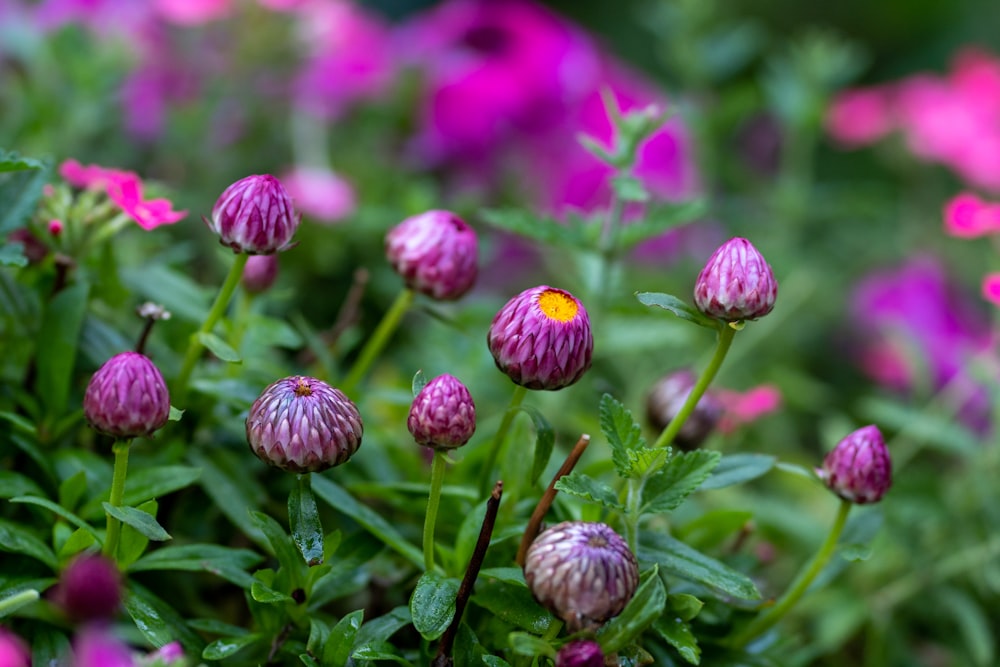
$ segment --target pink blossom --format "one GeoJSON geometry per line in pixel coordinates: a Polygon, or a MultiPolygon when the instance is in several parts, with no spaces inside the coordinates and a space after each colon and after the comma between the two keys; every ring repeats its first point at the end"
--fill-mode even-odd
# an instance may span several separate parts
{"type": "Polygon", "coordinates": [[[716,390],[715,395],[723,405],[723,413],[718,428],[723,433],[731,433],[737,429],[779,409],[782,403],[782,396],[779,389],[775,385],[765,384],[752,388],[745,392],[723,389],[716,390]]]}
{"type": "Polygon", "coordinates": [[[162,18],[169,22],[185,26],[199,25],[223,18],[230,14],[232,10],[232,0],[154,0],[154,9],[162,18]]]}
{"type": "Polygon", "coordinates": [[[1000,273],[990,273],[983,278],[982,285],[982,294],[987,300],[995,305],[1000,306],[1000,273]]]}
{"type": "Polygon", "coordinates": [[[70,184],[77,187],[104,190],[107,195],[125,213],[135,220],[143,229],[150,230],[162,225],[174,223],[186,217],[187,211],[173,211],[171,202],[166,199],[144,200],[142,190],[143,184],[139,176],[133,172],[106,168],[96,165],[82,165],[78,161],[70,159],[63,162],[59,168],[60,175],[70,184]]]}
{"type": "Polygon", "coordinates": [[[30,661],[28,648],[22,640],[12,633],[0,626],[0,667],[29,667],[30,661]]]}
{"type": "Polygon", "coordinates": [[[89,626],[82,629],[73,640],[74,667],[135,667],[135,661],[128,645],[122,642],[101,626],[89,626]]]}
{"type": "Polygon", "coordinates": [[[354,190],[350,183],[334,172],[326,168],[308,167],[295,167],[284,174],[280,179],[288,191],[298,211],[318,222],[331,223],[339,221],[352,215],[356,207],[356,199],[354,190]]]}
{"type": "Polygon", "coordinates": [[[835,98],[826,116],[826,129],[832,137],[846,146],[853,147],[868,145],[884,137],[892,130],[894,121],[891,105],[891,93],[886,87],[871,87],[845,91],[835,98]]]}
{"type": "Polygon", "coordinates": [[[946,204],[944,211],[944,219],[945,231],[950,235],[962,238],[974,238],[988,234],[1000,232],[1000,204],[988,204],[972,193],[962,193],[955,197],[946,204]]]}

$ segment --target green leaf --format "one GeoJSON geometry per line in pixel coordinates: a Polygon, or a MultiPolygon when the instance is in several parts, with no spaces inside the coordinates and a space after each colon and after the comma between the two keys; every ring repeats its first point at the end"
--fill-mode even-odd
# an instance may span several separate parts
{"type": "Polygon", "coordinates": [[[363,624],[359,631],[355,641],[359,645],[367,644],[376,641],[387,641],[395,632],[412,622],[408,606],[398,606],[388,613],[363,624]]]}
{"type": "Polygon", "coordinates": [[[411,665],[410,662],[398,654],[397,650],[391,643],[385,642],[372,642],[367,644],[360,646],[354,651],[351,657],[356,660],[390,661],[405,665],[411,665]]]}
{"type": "Polygon", "coordinates": [[[13,503],[20,503],[29,504],[42,507],[65,519],[70,523],[78,528],[86,531],[92,535],[97,541],[102,541],[101,535],[89,524],[79,517],[55,503],[44,498],[29,496],[18,496],[9,500],[13,503]]]}
{"type": "Polygon", "coordinates": [[[254,551],[209,544],[189,544],[191,545],[167,546],[147,554],[128,567],[129,572],[150,571],[177,571],[210,572],[243,588],[249,588],[255,580],[245,570],[258,564],[264,559],[254,551]]]}
{"type": "Polygon", "coordinates": [[[591,478],[583,473],[575,472],[560,478],[554,487],[560,491],[588,501],[597,503],[610,509],[623,510],[624,506],[618,501],[618,494],[612,487],[600,481],[591,478]]]}
{"type": "Polygon", "coordinates": [[[612,449],[612,460],[619,474],[623,477],[628,477],[632,471],[632,461],[629,456],[630,451],[646,447],[646,442],[641,433],[641,428],[624,405],[609,394],[605,393],[600,400],[599,415],[600,426],[612,449]]]}
{"type": "Polygon", "coordinates": [[[87,489],[87,477],[85,471],[79,470],[74,474],[65,479],[59,486],[58,495],[59,503],[61,506],[71,510],[75,507],[87,489]]]}
{"type": "Polygon", "coordinates": [[[176,422],[180,421],[185,411],[177,408],[171,405],[169,409],[168,421],[176,422]]]}
{"type": "Polygon", "coordinates": [[[523,656],[534,657],[547,657],[554,660],[556,656],[556,652],[550,643],[541,638],[524,632],[516,631],[508,634],[508,644],[514,654],[523,656]]]}
{"type": "Polygon", "coordinates": [[[700,490],[712,490],[743,483],[761,477],[772,469],[777,461],[776,457],[768,455],[749,453],[724,455],[709,477],[699,486],[700,490]]]}
{"type": "Polygon", "coordinates": [[[317,506],[310,484],[310,473],[298,476],[289,496],[288,503],[289,522],[293,540],[307,565],[311,567],[322,563],[324,554],[324,537],[317,506]]]}
{"type": "Polygon", "coordinates": [[[471,599],[473,603],[489,611],[502,620],[534,634],[544,634],[554,620],[552,616],[536,602],[525,585],[511,583],[483,576],[481,574],[475,588],[475,593],[471,599]]]}
{"type": "Polygon", "coordinates": [[[625,202],[645,202],[649,200],[650,196],[643,185],[642,181],[632,176],[616,176],[612,178],[612,186],[618,198],[625,202]]]}
{"type": "Polygon", "coordinates": [[[100,546],[101,541],[99,537],[95,537],[95,534],[89,531],[81,529],[77,529],[63,542],[58,551],[57,556],[60,561],[64,561],[94,546],[100,546]]]}
{"type": "Polygon", "coordinates": [[[673,615],[675,615],[685,622],[689,621],[696,617],[704,606],[704,602],[692,595],[681,593],[671,593],[668,597],[668,608],[673,615]]]}
{"type": "Polygon", "coordinates": [[[198,283],[186,274],[162,264],[146,262],[139,266],[122,268],[120,274],[122,281],[136,297],[161,304],[178,319],[199,325],[207,316],[211,299],[214,292],[198,283]]]}
{"type": "Polygon", "coordinates": [[[40,666],[53,666],[65,664],[66,656],[70,654],[71,648],[69,640],[64,632],[46,624],[39,624],[33,631],[31,646],[31,665],[40,666]]]}
{"type": "Polygon", "coordinates": [[[44,187],[49,178],[49,164],[25,158],[12,157],[14,163],[22,160],[31,165],[28,169],[10,170],[0,174],[0,238],[6,237],[9,232],[23,225],[36,209],[44,187]],[[35,163],[40,164],[38,168],[33,167],[35,163]]]}
{"type": "Polygon", "coordinates": [[[16,152],[8,151],[0,149],[0,173],[4,173],[27,170],[41,170],[46,168],[46,164],[41,160],[19,156],[16,152]]]}
{"type": "Polygon", "coordinates": [[[667,599],[667,593],[659,576],[658,567],[654,565],[651,570],[642,574],[644,579],[624,610],[605,625],[598,634],[598,640],[606,654],[615,653],[631,643],[663,613],[667,599]]]}
{"type": "Polygon", "coordinates": [[[108,514],[125,524],[133,527],[141,534],[153,541],[165,541],[172,538],[152,516],[137,508],[125,506],[119,507],[112,506],[110,503],[104,502],[103,507],[108,514]]]}
{"type": "Polygon", "coordinates": [[[644,531],[640,539],[639,557],[641,561],[656,563],[667,573],[691,581],[702,584],[736,598],[748,600],[759,599],[760,595],[754,584],[747,576],[667,535],[658,532],[644,531]]]}
{"type": "Polygon", "coordinates": [[[690,627],[682,618],[668,614],[654,621],[653,627],[662,639],[677,650],[682,659],[691,664],[696,665],[700,664],[701,649],[690,627]]]}
{"type": "Polygon", "coordinates": [[[197,336],[199,342],[220,360],[232,363],[242,363],[242,360],[238,352],[218,336],[210,332],[199,332],[197,336]]]}
{"type": "Polygon", "coordinates": [[[627,249],[641,242],[661,235],[672,229],[695,220],[704,215],[707,209],[706,203],[702,200],[693,200],[675,204],[659,204],[654,208],[648,209],[646,214],[642,219],[622,226],[618,232],[618,243],[619,249],[627,249]]]}
{"type": "Polygon", "coordinates": [[[482,658],[483,663],[489,667],[511,667],[509,663],[500,657],[488,655],[484,655],[482,658]]]}
{"type": "Polygon", "coordinates": [[[586,249],[590,247],[589,241],[580,233],[579,228],[564,224],[552,218],[535,215],[523,209],[488,209],[481,212],[480,217],[489,224],[500,229],[535,240],[545,245],[566,248],[573,247],[586,249]]]}
{"type": "Polygon", "coordinates": [[[256,509],[259,505],[260,499],[266,497],[266,491],[248,475],[238,473],[243,469],[242,461],[218,449],[208,452],[190,447],[188,455],[194,465],[202,469],[199,485],[223,514],[239,528],[242,533],[264,548],[270,548],[262,532],[248,514],[247,509],[256,509]]]}
{"type": "Polygon", "coordinates": [[[643,505],[640,511],[644,513],[655,513],[671,511],[682,504],[684,500],[706,480],[721,460],[720,452],[705,450],[696,450],[689,452],[676,454],[669,459],[662,469],[648,479],[643,489],[642,498],[643,505]]]}
{"type": "Polygon", "coordinates": [[[294,599],[290,596],[275,590],[260,581],[254,581],[250,589],[252,599],[263,604],[274,604],[290,602],[294,602],[294,599]]]}
{"type": "MultiPolygon", "coordinates": [[[[140,557],[146,549],[149,543],[149,539],[130,525],[123,525],[117,552],[117,556],[119,567],[126,568],[140,557]]],[[[148,500],[136,508],[154,518],[158,512],[158,503],[154,500],[148,500]]]]}
{"type": "Polygon", "coordinates": [[[554,448],[555,436],[553,428],[539,410],[532,406],[521,405],[520,409],[531,417],[535,431],[536,439],[533,462],[529,484],[534,485],[546,468],[554,448]]]}
{"type": "Polygon", "coordinates": [[[28,264],[28,259],[24,252],[24,247],[22,243],[14,242],[7,242],[0,245],[0,266],[6,266],[23,267],[28,264]]]}
{"type": "Polygon", "coordinates": [[[635,296],[643,305],[659,307],[669,311],[679,318],[717,331],[720,325],[716,320],[708,317],[675,296],[663,293],[639,292],[635,296]]]}
{"type": "Polygon", "coordinates": [[[159,648],[173,641],[180,641],[188,653],[200,654],[204,647],[204,641],[185,622],[178,612],[138,583],[131,581],[129,585],[129,594],[125,596],[125,609],[139,630],[153,646],[159,648]]]}
{"type": "Polygon", "coordinates": [[[323,665],[346,665],[359,630],[363,621],[364,610],[356,610],[341,618],[335,626],[331,629],[323,649],[323,665]]]}
{"type": "Polygon", "coordinates": [[[0,519],[0,550],[27,555],[44,563],[54,570],[58,569],[58,562],[52,550],[41,540],[33,534],[15,523],[0,519]]]}
{"type": "Polygon", "coordinates": [[[37,393],[41,396],[48,415],[53,418],[65,413],[70,382],[75,364],[79,336],[83,322],[89,294],[89,284],[79,283],[63,290],[53,297],[45,312],[37,340],[37,393]]]}
{"type": "Polygon", "coordinates": [[[318,475],[313,475],[312,486],[317,496],[337,511],[350,517],[392,549],[401,555],[418,568],[424,568],[422,552],[404,539],[397,529],[372,509],[359,503],[341,487],[329,479],[318,475]]]}
{"type": "Polygon", "coordinates": [[[42,489],[31,479],[13,471],[6,471],[0,470],[0,498],[10,498],[22,496],[33,496],[38,497],[44,495],[42,489]]]}
{"type": "Polygon", "coordinates": [[[251,511],[250,515],[254,522],[267,538],[271,553],[275,556],[282,567],[286,569],[288,573],[292,578],[294,587],[299,587],[301,583],[304,566],[294,545],[292,540],[276,520],[261,512],[251,511]]]}
{"type": "MultiPolygon", "coordinates": [[[[189,486],[198,481],[202,474],[202,468],[180,465],[170,465],[166,466],[144,467],[129,472],[124,493],[124,505],[136,506],[150,499],[156,499],[189,486]]],[[[94,516],[94,510],[100,511],[100,503],[107,499],[107,494],[103,494],[87,504],[80,512],[82,516],[94,516]]]]}
{"type": "Polygon", "coordinates": [[[262,636],[255,633],[233,637],[225,637],[216,640],[207,645],[202,653],[202,658],[208,660],[221,660],[231,656],[250,645],[262,640],[262,636]]]}
{"type": "Polygon", "coordinates": [[[423,574],[418,581],[410,599],[409,607],[415,629],[427,640],[432,641],[440,637],[451,623],[455,613],[456,597],[460,584],[458,579],[446,577],[434,571],[430,571],[423,574]]]}
{"type": "Polygon", "coordinates": [[[40,592],[35,589],[28,588],[19,590],[8,590],[0,591],[0,618],[11,614],[21,608],[38,600],[40,596],[40,592]]]}
{"type": "Polygon", "coordinates": [[[935,608],[944,612],[943,618],[950,619],[950,624],[957,628],[963,639],[962,643],[967,649],[975,667],[985,667],[996,664],[996,648],[992,625],[993,613],[965,591],[955,587],[942,587],[933,594],[933,598],[936,603],[935,608]]]}
{"type": "Polygon", "coordinates": [[[418,370],[414,375],[411,382],[411,391],[414,398],[416,397],[428,382],[422,370],[418,370]]]}

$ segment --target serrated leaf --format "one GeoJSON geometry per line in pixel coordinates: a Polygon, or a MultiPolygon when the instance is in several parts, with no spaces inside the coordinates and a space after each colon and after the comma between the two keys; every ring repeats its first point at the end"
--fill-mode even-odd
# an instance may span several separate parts
{"type": "Polygon", "coordinates": [[[719,323],[715,320],[708,317],[675,296],[663,293],[643,292],[637,292],[635,297],[645,306],[655,306],[667,310],[681,319],[715,330],[719,330],[719,323]]]}
{"type": "Polygon", "coordinates": [[[696,638],[687,623],[682,619],[671,614],[667,614],[654,622],[653,627],[664,641],[676,649],[682,659],[691,664],[696,665],[700,664],[701,650],[696,638]]]}
{"type": "Polygon", "coordinates": [[[747,482],[762,476],[774,468],[778,458],[768,455],[749,453],[724,455],[710,475],[698,489],[703,490],[713,490],[747,482]]]}
{"type": "Polygon", "coordinates": [[[323,649],[323,665],[346,665],[351,652],[360,627],[362,626],[364,610],[357,610],[342,617],[330,631],[323,649]]]}
{"type": "Polygon", "coordinates": [[[538,241],[548,246],[588,248],[590,244],[580,233],[578,228],[564,224],[550,217],[539,216],[522,209],[487,209],[481,213],[481,218],[492,226],[538,241]]]}
{"type": "Polygon", "coordinates": [[[642,562],[658,564],[666,573],[691,581],[705,585],[713,589],[740,599],[753,600],[761,597],[755,585],[747,576],[669,536],[658,532],[644,531],[641,536],[638,556],[642,562]]]}
{"type": "Polygon", "coordinates": [[[632,472],[633,461],[629,455],[630,451],[646,447],[646,442],[641,433],[641,427],[634,419],[630,411],[625,408],[623,404],[609,394],[604,394],[601,399],[599,409],[599,418],[600,426],[612,449],[612,460],[619,474],[623,477],[629,477],[632,472]]]}
{"type": "Polygon", "coordinates": [[[659,576],[658,568],[655,564],[651,570],[643,573],[644,579],[628,604],[619,615],[610,620],[600,631],[597,638],[606,654],[615,653],[631,643],[663,613],[667,599],[667,593],[659,576]]]}
{"type": "Polygon", "coordinates": [[[217,639],[206,646],[201,657],[207,660],[221,660],[231,656],[243,649],[261,640],[261,635],[254,633],[235,637],[226,637],[217,639]]]}
{"type": "Polygon", "coordinates": [[[705,450],[697,450],[689,452],[676,454],[669,459],[661,469],[647,480],[643,489],[641,513],[654,513],[671,511],[677,507],[708,478],[721,459],[720,452],[705,450]]]}
{"type": "Polygon", "coordinates": [[[671,449],[667,447],[653,448],[648,447],[627,452],[630,466],[630,476],[637,478],[650,476],[663,466],[664,464],[673,454],[671,449]]]}
{"type": "Polygon", "coordinates": [[[547,657],[554,660],[556,656],[556,652],[550,643],[541,638],[534,635],[519,631],[515,631],[508,634],[508,644],[514,654],[523,656],[534,657],[547,657]]]}
{"type": "Polygon", "coordinates": [[[238,352],[218,336],[210,332],[199,332],[197,335],[198,341],[214,355],[221,360],[231,363],[242,363],[242,360],[238,352]]]}
{"type": "Polygon", "coordinates": [[[554,448],[555,438],[554,430],[541,412],[536,407],[523,405],[519,408],[530,417],[534,427],[536,438],[532,468],[528,484],[534,485],[546,468],[554,448]]]}
{"type": "Polygon", "coordinates": [[[610,486],[603,482],[591,478],[583,473],[574,472],[560,478],[554,486],[557,490],[601,505],[610,509],[624,510],[624,506],[619,502],[617,492],[610,486]]]}
{"type": "Polygon", "coordinates": [[[418,581],[410,599],[409,607],[414,627],[426,640],[432,641],[438,639],[450,625],[455,613],[456,597],[460,584],[458,579],[446,577],[434,571],[423,573],[418,581]]]}

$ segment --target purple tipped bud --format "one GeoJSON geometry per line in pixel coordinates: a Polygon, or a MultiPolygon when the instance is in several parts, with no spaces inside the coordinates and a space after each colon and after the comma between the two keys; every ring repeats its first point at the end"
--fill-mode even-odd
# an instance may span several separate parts
{"type": "MultiPolygon", "coordinates": [[[[696,383],[696,378],[693,372],[688,369],[681,369],[665,375],[654,384],[647,397],[647,419],[656,430],[662,431],[677,416],[696,383]]],[[[699,400],[694,410],[689,416],[672,442],[682,450],[689,451],[698,447],[711,433],[722,416],[724,404],[713,394],[707,391],[699,400]]]]}
{"type": "Polygon", "coordinates": [[[278,274],[278,260],[275,254],[269,255],[255,255],[248,257],[243,272],[241,281],[245,290],[252,294],[260,293],[269,289],[274,283],[278,274]]]}
{"type": "Polygon", "coordinates": [[[354,403],[339,390],[315,378],[302,376],[293,376],[276,381],[266,388],[251,407],[246,422],[246,434],[251,450],[265,463],[295,473],[319,472],[346,462],[360,446],[363,429],[360,415],[354,403]]]}
{"type": "Polygon", "coordinates": [[[205,219],[206,224],[220,237],[221,243],[237,252],[252,254],[271,254],[288,249],[301,217],[294,212],[291,197],[278,179],[271,175],[251,175],[232,184],[220,196],[213,208],[211,219],[205,219]]]}
{"type": "Polygon", "coordinates": [[[93,375],[86,390],[83,402],[84,417],[93,428],[102,433],[121,439],[149,436],[165,424],[169,416],[170,403],[168,390],[160,372],[150,359],[138,352],[124,352],[112,357],[93,375]]]}
{"type": "Polygon", "coordinates": [[[878,502],[891,486],[891,462],[889,453],[880,430],[873,424],[856,430],[842,439],[826,457],[821,468],[816,469],[818,475],[830,489],[840,497],[856,504],[864,504],[878,502]]]}
{"type": "Polygon", "coordinates": [[[418,444],[438,449],[452,449],[466,444],[475,432],[476,425],[475,406],[471,395],[466,386],[453,376],[445,374],[433,379],[426,384],[414,399],[407,421],[407,427],[418,444]]]}
{"type": "Polygon", "coordinates": [[[579,640],[568,643],[561,648],[556,656],[555,667],[605,667],[604,654],[599,644],[592,640],[579,640]]]}
{"type": "Polygon", "coordinates": [[[385,242],[387,257],[394,270],[402,276],[406,285],[410,288],[438,300],[456,300],[471,289],[477,277],[477,236],[470,226],[453,213],[441,210],[432,210],[425,213],[408,218],[389,231],[385,242]]]}
{"type": "Polygon", "coordinates": [[[595,629],[622,611],[634,594],[638,584],[638,565],[635,557],[624,540],[606,524],[576,521],[560,523],[542,532],[533,542],[526,555],[524,567],[525,580],[536,600],[565,622],[570,632],[586,629],[595,629]]]}
{"type": "Polygon", "coordinates": [[[488,333],[487,343],[498,368],[505,373],[517,384],[532,389],[558,390],[574,383],[589,369],[592,361],[593,341],[588,315],[582,303],[567,291],[546,286],[539,286],[524,291],[508,301],[494,317],[488,333]]]}
{"type": "Polygon", "coordinates": [[[694,290],[694,300],[699,310],[710,317],[726,321],[752,320],[768,314],[774,307],[778,287],[771,268],[756,248],[746,239],[737,237],[729,240],[717,249],[699,275],[694,290]]]}
{"type": "Polygon", "coordinates": [[[66,567],[61,576],[54,595],[54,600],[73,621],[93,621],[112,619],[118,611],[122,600],[122,583],[119,571],[114,563],[100,554],[85,554],[77,557],[66,567]]]}

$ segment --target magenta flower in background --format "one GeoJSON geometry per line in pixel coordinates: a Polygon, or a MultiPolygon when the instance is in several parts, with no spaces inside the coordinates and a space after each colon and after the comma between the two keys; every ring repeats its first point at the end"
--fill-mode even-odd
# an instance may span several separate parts
{"type": "Polygon", "coordinates": [[[115,204],[145,230],[152,230],[161,225],[172,224],[186,217],[188,211],[174,211],[170,201],[166,199],[154,199],[148,200],[143,198],[143,184],[141,178],[133,172],[103,167],[96,165],[83,165],[72,158],[63,162],[59,168],[59,173],[67,183],[76,187],[103,190],[115,204]]]}
{"type": "Polygon", "coordinates": [[[340,221],[352,215],[356,208],[356,196],[353,186],[345,179],[330,169],[319,167],[305,167],[299,166],[287,171],[281,178],[298,211],[316,222],[325,223],[332,223],[340,221]]]}
{"type": "Polygon", "coordinates": [[[466,222],[450,211],[433,210],[407,218],[388,231],[385,240],[386,257],[392,267],[403,279],[407,287],[437,300],[456,300],[462,297],[474,286],[478,273],[478,241],[476,233],[466,222]]]}
{"type": "Polygon", "coordinates": [[[106,621],[112,619],[119,610],[122,600],[122,577],[115,563],[99,553],[90,553],[77,556],[66,566],[52,595],[54,600],[72,621],[106,621]]]}
{"type": "Polygon", "coordinates": [[[782,402],[782,394],[776,386],[768,384],[764,384],[752,388],[744,392],[726,389],[718,389],[713,391],[721,406],[722,413],[718,426],[719,430],[723,433],[730,433],[745,425],[753,422],[780,409],[782,402]]]}
{"type": "Polygon", "coordinates": [[[600,645],[595,640],[585,639],[583,640],[576,640],[568,643],[561,648],[556,656],[555,667],[605,667],[605,657],[600,645]]]}
{"type": "Polygon", "coordinates": [[[4,628],[0,626],[0,664],[4,667],[30,667],[30,655],[27,645],[18,637],[4,628]]]}
{"type": "Polygon", "coordinates": [[[1000,273],[991,273],[983,277],[981,288],[983,297],[992,304],[1000,306],[1000,273]]]}
{"type": "Polygon", "coordinates": [[[75,667],[135,667],[136,662],[129,646],[117,638],[101,625],[91,625],[83,628],[75,637],[73,641],[73,651],[74,659],[71,664],[75,667]]]}
{"type": "Polygon", "coordinates": [[[183,26],[194,26],[225,18],[232,12],[233,6],[232,0],[153,0],[153,6],[156,13],[166,21],[183,26]]]}
{"type": "Polygon", "coordinates": [[[974,238],[1000,232],[1000,204],[985,202],[975,195],[967,192],[958,195],[947,203],[944,210],[944,224],[946,233],[952,236],[963,238],[974,238]]]}

